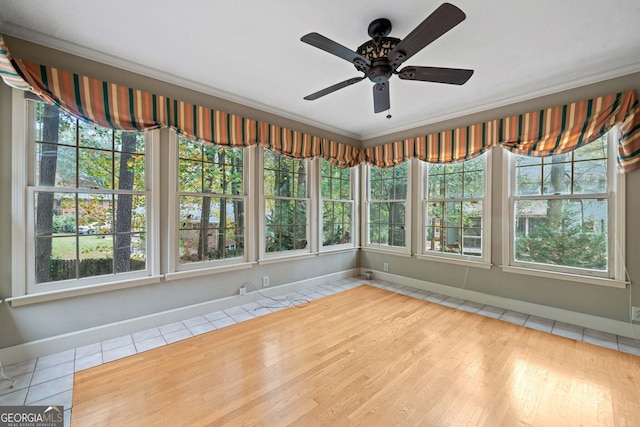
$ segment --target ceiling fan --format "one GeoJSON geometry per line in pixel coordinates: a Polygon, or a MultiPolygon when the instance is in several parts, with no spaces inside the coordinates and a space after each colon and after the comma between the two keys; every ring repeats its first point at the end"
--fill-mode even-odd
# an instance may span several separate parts
{"type": "Polygon", "coordinates": [[[389,80],[396,73],[400,79],[462,85],[471,77],[474,71],[466,69],[414,66],[407,66],[398,71],[400,65],[431,43],[464,20],[467,16],[457,7],[448,3],[443,3],[430,15],[402,40],[387,36],[391,30],[391,22],[385,18],[379,18],[369,24],[368,33],[372,39],[359,46],[355,52],[344,46],[315,32],[307,34],[300,39],[304,42],[351,62],[357,70],[363,72],[363,76],[355,77],[333,85],[304,97],[305,100],[314,100],[367,78],[374,83],[373,90],[374,110],[376,114],[390,109],[389,80]]]}

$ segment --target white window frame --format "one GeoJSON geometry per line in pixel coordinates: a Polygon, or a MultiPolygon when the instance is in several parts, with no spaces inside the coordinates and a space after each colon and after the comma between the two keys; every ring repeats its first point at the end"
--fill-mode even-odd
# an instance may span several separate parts
{"type": "Polygon", "coordinates": [[[251,227],[252,222],[246,214],[254,211],[252,207],[251,188],[252,177],[250,171],[255,150],[253,147],[243,148],[243,194],[242,198],[244,205],[245,213],[243,217],[245,234],[244,239],[244,253],[242,257],[180,264],[178,244],[179,245],[180,200],[179,183],[179,135],[173,130],[168,130],[168,139],[167,143],[169,151],[168,161],[169,165],[168,172],[169,185],[168,194],[168,227],[167,272],[165,276],[168,280],[184,278],[249,268],[255,263],[253,247],[254,234],[251,227]]]}
{"type": "Polygon", "coordinates": [[[518,262],[514,260],[514,248],[515,218],[514,207],[516,199],[515,192],[515,155],[501,148],[502,162],[502,181],[505,186],[502,199],[502,213],[503,217],[502,238],[503,253],[501,270],[511,273],[530,275],[547,278],[579,282],[587,284],[623,288],[628,284],[625,267],[625,233],[626,229],[625,218],[626,183],[625,174],[618,173],[617,160],[617,151],[620,128],[616,126],[606,134],[607,142],[607,173],[609,210],[608,215],[609,231],[608,236],[609,258],[609,271],[604,275],[589,272],[578,268],[555,266],[550,267],[542,264],[518,262]]]}
{"type": "Polygon", "coordinates": [[[419,176],[415,179],[418,184],[418,192],[421,202],[421,207],[417,213],[417,218],[419,226],[418,236],[420,240],[418,244],[418,253],[416,258],[425,260],[464,265],[468,265],[480,268],[488,269],[492,267],[491,260],[491,238],[492,234],[491,230],[492,178],[492,152],[488,151],[483,154],[484,158],[484,174],[485,178],[484,187],[484,196],[482,200],[483,207],[482,212],[483,217],[482,232],[482,257],[475,257],[469,255],[430,251],[427,250],[426,239],[426,210],[429,202],[425,182],[429,167],[428,163],[420,161],[419,176]]]}
{"type": "Polygon", "coordinates": [[[307,191],[306,198],[301,198],[307,201],[306,235],[308,236],[307,248],[301,249],[297,249],[281,252],[266,252],[266,244],[265,240],[266,230],[266,198],[264,190],[264,158],[265,148],[259,146],[257,154],[257,170],[263,172],[258,174],[256,181],[258,197],[258,227],[259,231],[258,256],[258,264],[267,264],[275,262],[287,261],[293,258],[302,258],[315,256],[317,252],[317,244],[318,234],[317,227],[312,227],[312,223],[317,224],[317,209],[316,205],[318,200],[317,163],[308,159],[300,159],[298,160],[306,162],[306,168],[307,178],[306,183],[307,191]]]}
{"type": "MultiPolygon", "coordinates": [[[[158,194],[160,169],[157,148],[159,137],[158,131],[146,132],[145,137],[145,174],[146,184],[145,195],[147,204],[146,255],[147,266],[144,270],[46,283],[36,285],[33,270],[35,264],[33,242],[34,235],[33,194],[38,188],[33,186],[31,175],[34,170],[33,164],[35,153],[33,137],[34,133],[29,122],[27,99],[38,99],[16,89],[12,89],[12,239],[12,297],[7,299],[14,306],[101,292],[159,282],[161,278],[159,271],[158,244],[158,219],[159,205],[158,194]]],[[[71,189],[76,192],[82,189],[71,189]]]]}
{"type": "MultiPolygon", "coordinates": [[[[398,254],[397,255],[411,256],[412,240],[411,218],[413,194],[412,189],[415,171],[416,167],[415,163],[416,159],[407,160],[407,188],[405,202],[405,247],[373,244],[369,242],[369,225],[370,187],[369,185],[372,165],[366,164],[361,166],[361,171],[363,178],[361,182],[361,190],[364,200],[361,211],[361,245],[363,250],[378,252],[398,254]]],[[[395,202],[401,199],[394,199],[395,202]]]]}
{"type": "Polygon", "coordinates": [[[318,158],[313,161],[317,164],[316,170],[318,186],[317,184],[318,210],[317,214],[318,222],[318,237],[317,241],[319,246],[319,251],[323,253],[328,253],[354,249],[358,247],[359,237],[357,232],[358,228],[358,215],[357,211],[358,207],[358,168],[354,167],[350,168],[350,181],[351,189],[350,200],[352,208],[351,223],[351,240],[349,243],[324,246],[323,241],[323,231],[324,227],[323,220],[323,209],[325,200],[332,202],[344,202],[347,200],[327,199],[322,198],[322,159],[318,158]]]}

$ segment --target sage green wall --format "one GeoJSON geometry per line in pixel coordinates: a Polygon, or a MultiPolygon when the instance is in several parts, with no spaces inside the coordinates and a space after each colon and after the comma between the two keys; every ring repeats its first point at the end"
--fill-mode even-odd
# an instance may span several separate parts
{"type": "MultiPolygon", "coordinates": [[[[637,220],[640,209],[640,170],[626,175],[626,266],[632,285],[622,289],[503,272],[499,267],[502,263],[502,227],[504,219],[502,215],[501,196],[504,192],[501,168],[501,149],[494,149],[490,153],[493,157],[491,220],[491,252],[493,267],[489,270],[464,266],[426,261],[420,259],[389,255],[363,250],[360,257],[361,267],[372,270],[383,271],[383,263],[389,263],[389,273],[472,291],[578,312],[626,322],[630,321],[630,300],[633,306],[640,306],[640,229],[637,220]]],[[[524,102],[426,127],[394,136],[399,138],[440,131],[525,112],[628,89],[640,90],[640,72],[630,75],[524,102]]],[[[412,243],[412,253],[416,253],[418,242],[414,239],[412,243]]],[[[411,230],[419,230],[414,216],[411,230]]],[[[365,146],[381,142],[371,140],[363,142],[365,146]]],[[[414,193],[414,200],[418,200],[418,195],[414,193]]]]}

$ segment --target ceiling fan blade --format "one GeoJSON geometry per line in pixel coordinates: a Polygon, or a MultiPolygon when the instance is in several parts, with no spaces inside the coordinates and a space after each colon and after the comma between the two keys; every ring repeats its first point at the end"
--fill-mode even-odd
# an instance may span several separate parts
{"type": "Polygon", "coordinates": [[[348,61],[362,68],[365,68],[371,66],[371,62],[364,57],[342,45],[315,32],[304,35],[300,40],[304,42],[348,61]]]}
{"type": "Polygon", "coordinates": [[[457,7],[448,3],[443,3],[396,46],[388,55],[389,62],[396,67],[408,59],[428,45],[464,20],[467,16],[457,7]]]}
{"type": "Polygon", "coordinates": [[[452,68],[426,67],[410,66],[404,68],[397,73],[400,79],[432,82],[441,83],[461,85],[467,82],[474,72],[474,70],[452,68]]]}
{"type": "Polygon", "coordinates": [[[373,87],[374,112],[379,113],[390,109],[390,102],[389,81],[381,83],[376,83],[373,87]]]}
{"type": "Polygon", "coordinates": [[[339,83],[333,85],[314,93],[303,98],[306,100],[314,100],[331,93],[340,89],[356,83],[364,79],[366,77],[364,76],[360,77],[355,77],[339,83]]]}

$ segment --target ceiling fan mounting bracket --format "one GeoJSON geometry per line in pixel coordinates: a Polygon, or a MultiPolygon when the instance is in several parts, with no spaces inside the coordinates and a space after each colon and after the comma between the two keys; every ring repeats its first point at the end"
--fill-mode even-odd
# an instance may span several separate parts
{"type": "Polygon", "coordinates": [[[378,18],[370,23],[368,27],[368,33],[371,38],[386,37],[391,31],[392,27],[391,23],[388,19],[384,18],[378,18]]]}

